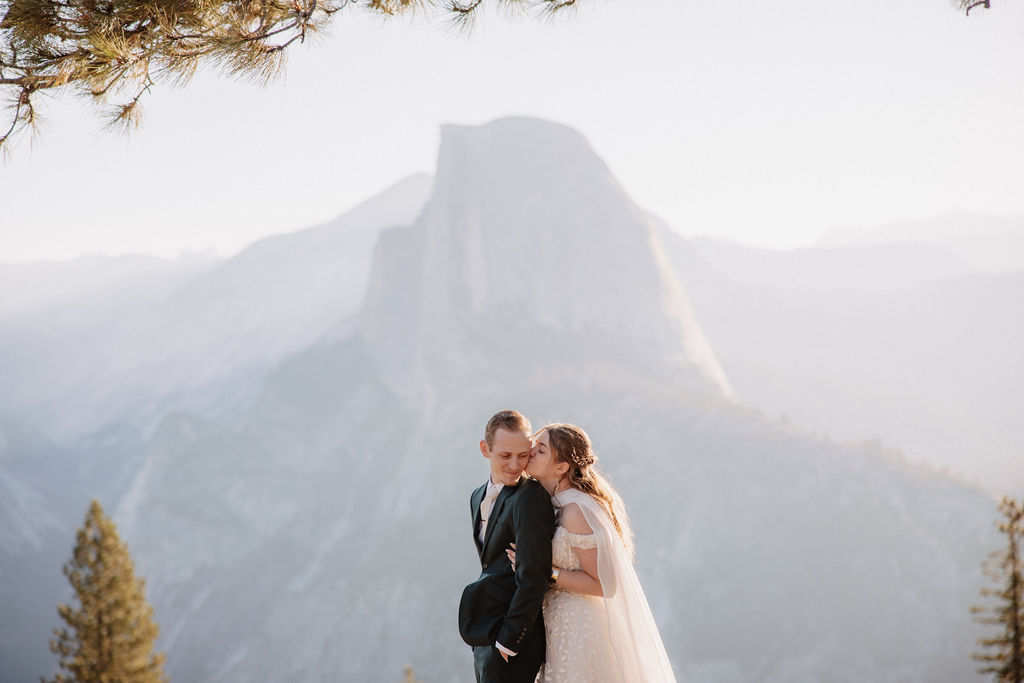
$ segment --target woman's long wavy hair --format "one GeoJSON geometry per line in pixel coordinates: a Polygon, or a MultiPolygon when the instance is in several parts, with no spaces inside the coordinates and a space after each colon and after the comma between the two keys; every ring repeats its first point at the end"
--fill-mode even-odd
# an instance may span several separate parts
{"type": "Polygon", "coordinates": [[[634,550],[633,537],[624,503],[619,495],[609,482],[595,466],[597,460],[590,439],[584,430],[572,424],[556,423],[543,427],[538,433],[547,431],[551,450],[557,461],[565,463],[569,466],[566,476],[571,486],[589,495],[599,502],[609,515],[622,541],[630,560],[634,560],[634,550]]]}

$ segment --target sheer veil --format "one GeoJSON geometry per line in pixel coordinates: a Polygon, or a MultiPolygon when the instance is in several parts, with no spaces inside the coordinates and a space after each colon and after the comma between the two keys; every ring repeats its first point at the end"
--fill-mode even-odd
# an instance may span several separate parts
{"type": "Polygon", "coordinates": [[[675,683],[675,678],[658,630],[634,568],[610,517],[600,503],[584,492],[571,488],[557,494],[556,498],[562,506],[575,503],[580,507],[597,540],[598,572],[604,598],[612,659],[618,667],[618,680],[630,682],[663,683],[675,683]]]}

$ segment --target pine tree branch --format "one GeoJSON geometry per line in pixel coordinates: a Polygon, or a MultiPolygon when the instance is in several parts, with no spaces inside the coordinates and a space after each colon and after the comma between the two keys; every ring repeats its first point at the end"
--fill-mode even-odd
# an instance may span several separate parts
{"type": "MultiPolygon", "coordinates": [[[[114,91],[133,89],[134,98],[114,118],[119,121],[127,110],[137,124],[140,98],[159,82],[186,83],[200,66],[210,65],[231,76],[270,81],[282,72],[285,51],[327,22],[340,10],[359,4],[356,0],[203,0],[199,2],[170,0],[0,0],[0,88],[11,88],[18,98],[8,130],[0,139],[0,150],[6,150],[10,137],[36,120],[33,101],[40,90],[58,90],[101,98],[114,91]]],[[[377,14],[394,15],[426,9],[447,13],[466,29],[478,11],[489,3],[484,0],[365,0],[362,7],[377,14]]],[[[513,5],[548,14],[577,4],[577,0],[490,0],[497,4],[513,5]]]]}
{"type": "Polygon", "coordinates": [[[979,6],[983,6],[987,9],[990,9],[990,0],[977,0],[979,1],[973,2],[965,7],[965,15],[969,16],[971,10],[979,6]]]}

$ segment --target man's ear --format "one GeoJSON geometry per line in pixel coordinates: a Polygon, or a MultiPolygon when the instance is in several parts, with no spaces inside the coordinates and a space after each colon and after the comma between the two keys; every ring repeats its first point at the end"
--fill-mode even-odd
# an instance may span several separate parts
{"type": "Polygon", "coordinates": [[[480,450],[482,454],[485,458],[489,458],[490,453],[485,440],[480,440],[480,450]]]}

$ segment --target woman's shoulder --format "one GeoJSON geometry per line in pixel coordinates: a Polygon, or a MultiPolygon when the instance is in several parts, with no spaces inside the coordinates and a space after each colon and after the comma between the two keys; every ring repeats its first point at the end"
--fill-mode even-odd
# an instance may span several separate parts
{"type": "Polygon", "coordinates": [[[560,506],[564,508],[571,507],[579,508],[590,526],[604,527],[611,523],[609,516],[602,503],[588,493],[574,488],[558,493],[557,500],[560,506]]]}
{"type": "Polygon", "coordinates": [[[563,507],[560,521],[560,525],[565,528],[566,532],[575,535],[587,535],[592,534],[594,530],[590,525],[578,499],[570,500],[559,497],[563,507]]]}

